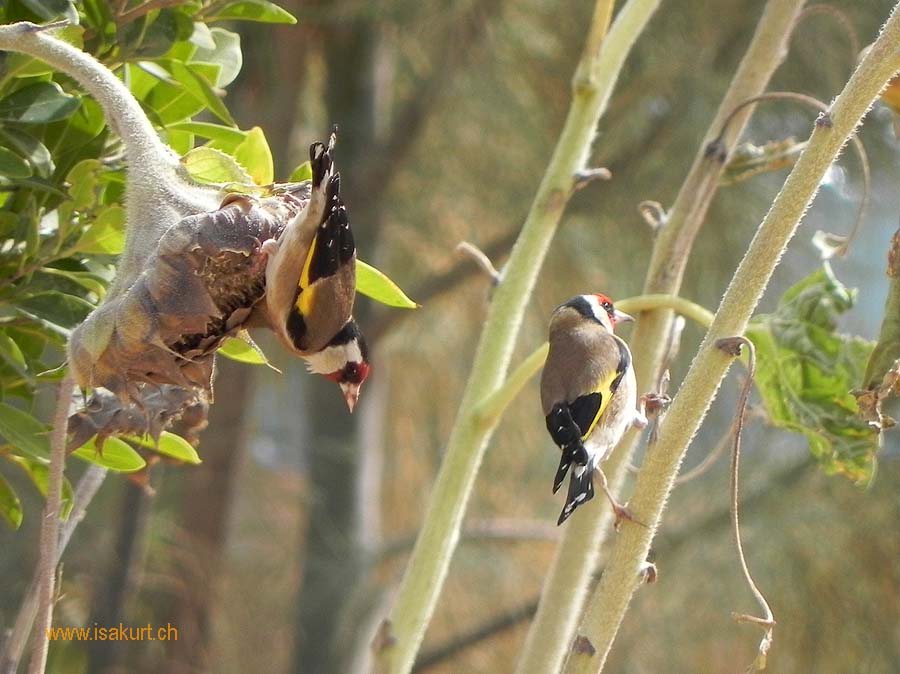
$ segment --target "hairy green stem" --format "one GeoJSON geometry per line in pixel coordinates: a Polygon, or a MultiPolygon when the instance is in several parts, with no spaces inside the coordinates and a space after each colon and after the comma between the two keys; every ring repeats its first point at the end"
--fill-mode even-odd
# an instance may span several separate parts
{"type": "Polygon", "coordinates": [[[619,536],[598,588],[589,601],[586,614],[579,628],[578,648],[572,650],[564,671],[568,674],[587,674],[601,671],[631,598],[640,581],[640,573],[683,456],[715,395],[733,359],[714,345],[719,339],[742,334],[787,245],[814,196],[826,172],[886,83],[900,68],[900,13],[896,6],[880,35],[832,106],[825,120],[814,129],[806,149],[801,155],[762,223],[725,294],[715,318],[681,387],[659,429],[658,441],[648,453],[637,479],[631,508],[637,518],[648,526],[626,526],[619,536]]]}
{"type": "MultiPolygon", "coordinates": [[[[752,111],[750,106],[736,114],[721,137],[723,123],[743,101],[760,94],[785,56],[791,33],[805,0],[770,0],[764,10],[756,31],[699,149],[687,176],[655,242],[644,293],[678,295],[693,243],[718,186],[726,162],[706,152],[710,143],[718,139],[725,148],[731,148],[742,133],[752,111]]],[[[543,588],[539,610],[529,630],[515,674],[554,674],[559,671],[573,638],[603,543],[610,528],[612,516],[610,509],[598,507],[585,510],[567,524],[543,588]]],[[[640,312],[631,342],[639,391],[646,392],[654,388],[667,351],[672,318],[671,310],[658,309],[640,312]]],[[[627,467],[640,439],[639,432],[629,431],[603,466],[612,491],[618,493],[624,480],[627,467]]]]}
{"type": "Polygon", "coordinates": [[[503,383],[521,323],[544,259],[574,185],[575,174],[583,168],[595,130],[629,50],[659,4],[659,0],[631,0],[621,9],[608,35],[601,41],[598,36],[605,30],[613,0],[598,0],[587,46],[573,81],[573,98],[566,121],[535,198],[494,295],[444,459],[431,494],[423,526],[409,562],[391,615],[383,624],[375,649],[377,671],[393,674],[406,674],[410,671],[439,596],[459,536],[461,522],[484,451],[495,426],[478,424],[474,411],[479,402],[503,383]]]}
{"type": "Polygon", "coordinates": [[[882,324],[878,340],[868,362],[862,385],[862,389],[873,389],[881,385],[884,376],[889,371],[900,356],[900,229],[893,235],[888,254],[887,274],[889,279],[888,295],[886,300],[882,324]]]}

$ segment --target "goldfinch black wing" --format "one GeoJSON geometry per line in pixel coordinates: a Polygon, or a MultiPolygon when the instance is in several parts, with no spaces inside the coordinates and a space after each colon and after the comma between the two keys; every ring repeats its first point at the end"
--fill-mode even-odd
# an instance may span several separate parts
{"type": "Polygon", "coordinates": [[[573,420],[578,427],[582,441],[587,440],[600,420],[614,394],[618,389],[625,374],[631,366],[631,353],[624,341],[613,335],[619,350],[619,360],[615,369],[597,382],[595,389],[592,393],[580,396],[568,404],[573,420]]]}
{"type": "Polygon", "coordinates": [[[569,402],[561,402],[554,404],[546,417],[546,426],[553,440],[561,448],[561,460],[554,479],[553,494],[559,490],[572,463],[584,465],[588,462],[588,454],[583,444],[589,437],[600,420],[614,394],[618,389],[625,374],[631,366],[631,355],[626,343],[613,335],[619,350],[619,357],[616,367],[596,382],[594,391],[577,397],[569,402]]]}
{"type": "Polygon", "coordinates": [[[324,347],[346,324],[352,311],[355,294],[355,268],[356,252],[354,239],[346,208],[340,198],[340,175],[336,174],[331,177],[326,189],[326,205],[322,221],[315,234],[302,269],[291,312],[287,324],[287,330],[296,348],[305,351],[315,351],[324,347]]]}

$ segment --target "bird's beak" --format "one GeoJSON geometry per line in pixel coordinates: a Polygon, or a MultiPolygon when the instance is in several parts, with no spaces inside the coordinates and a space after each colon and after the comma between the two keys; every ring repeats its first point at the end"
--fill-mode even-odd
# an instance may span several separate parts
{"type": "Polygon", "coordinates": [[[359,385],[343,384],[341,386],[344,397],[350,413],[353,413],[358,401],[360,390],[359,385]]]}
{"type": "Polygon", "coordinates": [[[615,308],[614,313],[615,322],[617,323],[634,322],[634,317],[615,308]]]}

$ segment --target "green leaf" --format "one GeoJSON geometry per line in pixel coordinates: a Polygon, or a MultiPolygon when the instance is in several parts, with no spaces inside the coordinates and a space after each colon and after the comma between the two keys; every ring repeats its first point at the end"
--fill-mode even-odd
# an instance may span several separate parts
{"type": "Polygon", "coordinates": [[[294,24],[297,22],[296,18],[288,12],[275,4],[266,0],[240,0],[227,5],[218,11],[209,21],[226,20],[230,19],[262,22],[269,23],[294,24]]]}
{"type": "Polygon", "coordinates": [[[82,322],[93,309],[93,305],[81,298],[56,291],[47,291],[20,298],[16,308],[38,317],[63,328],[70,329],[82,322]]]}
{"type": "Polygon", "coordinates": [[[120,254],[124,249],[126,212],[124,208],[114,204],[104,209],[82,235],[73,249],[84,253],[114,255],[120,254]]]}
{"type": "Polygon", "coordinates": [[[0,357],[8,363],[20,374],[24,376],[29,376],[27,364],[25,357],[18,345],[5,331],[0,331],[0,357]]]}
{"type": "Polygon", "coordinates": [[[232,83],[239,74],[243,64],[240,37],[237,33],[216,27],[210,30],[210,37],[213,42],[211,47],[199,47],[192,60],[217,64],[220,68],[217,80],[213,83],[217,87],[225,87],[232,83]]]}
{"type": "Polygon", "coordinates": [[[232,157],[220,151],[206,146],[195,148],[185,155],[181,160],[189,174],[198,182],[207,184],[240,183],[247,183],[252,184],[252,178],[232,157]]]}
{"type": "Polygon", "coordinates": [[[389,278],[385,274],[361,260],[357,260],[356,267],[356,278],[357,292],[388,306],[399,308],[414,309],[420,306],[412,300],[389,278]]]}
{"type": "Polygon", "coordinates": [[[144,100],[146,107],[152,110],[161,125],[166,126],[189,119],[206,108],[204,101],[185,89],[182,83],[173,81],[172,83],[162,81],[152,88],[144,100]]]}
{"type": "Polygon", "coordinates": [[[26,161],[11,151],[4,147],[0,147],[0,177],[12,179],[23,179],[32,176],[32,170],[26,161]]]}
{"type": "Polygon", "coordinates": [[[66,279],[79,285],[86,290],[94,294],[100,301],[105,296],[107,286],[105,280],[101,277],[91,272],[83,271],[72,271],[48,267],[43,267],[37,271],[41,273],[66,279]]]}
{"type": "Polygon", "coordinates": [[[84,460],[107,468],[112,471],[125,473],[138,471],[146,466],[144,459],[129,445],[119,438],[109,437],[104,440],[102,451],[98,451],[95,437],[73,452],[72,455],[84,460]]]}
{"type": "Polygon", "coordinates": [[[168,129],[187,132],[214,141],[211,146],[228,154],[233,154],[234,150],[246,137],[247,133],[236,128],[205,122],[181,122],[167,127],[168,129]]]}
{"type": "Polygon", "coordinates": [[[42,124],[67,118],[80,106],[79,98],[66,94],[56,82],[38,82],[19,89],[0,101],[0,121],[25,123],[26,124],[42,124]]]}
{"type": "MultiPolygon", "coordinates": [[[[188,92],[206,105],[212,113],[227,124],[236,126],[234,121],[223,101],[213,89],[209,82],[194,70],[202,67],[201,64],[186,65],[177,61],[168,61],[169,69],[174,79],[188,92]]],[[[220,70],[216,67],[216,78],[220,70]]]]}
{"type": "Polygon", "coordinates": [[[756,384],[773,425],[803,434],[808,439],[810,451],[828,474],[840,473],[860,484],[868,484],[874,474],[880,435],[860,418],[856,399],[851,393],[861,380],[866,361],[874,346],[868,341],[835,331],[838,317],[853,305],[854,293],[841,284],[827,265],[787,290],[774,314],[758,316],[746,332],[757,348],[756,384]]]}
{"type": "Polygon", "coordinates": [[[78,24],[78,14],[70,0],[19,0],[28,8],[43,19],[49,21],[61,16],[71,23],[78,24]]]}
{"type": "Polygon", "coordinates": [[[138,20],[126,24],[121,32],[120,40],[125,48],[133,51],[133,55],[145,58],[159,57],[165,54],[179,41],[187,40],[193,32],[193,21],[183,12],[176,8],[164,8],[156,14],[154,18],[150,19],[151,14],[146,14],[138,20]]]}
{"type": "Polygon", "coordinates": [[[312,170],[310,161],[306,161],[294,169],[289,176],[288,182],[298,182],[296,183],[307,181],[312,179],[312,170]]]}
{"type": "Polygon", "coordinates": [[[0,514],[7,522],[12,529],[17,530],[21,525],[23,518],[23,512],[20,500],[8,482],[0,474],[0,514]]]}
{"type": "Polygon", "coordinates": [[[95,206],[97,199],[97,187],[102,166],[97,159],[85,159],[76,164],[67,174],[66,181],[69,185],[68,192],[72,200],[74,208],[80,211],[87,211],[95,206]]]}
{"type": "Polygon", "coordinates": [[[254,344],[250,344],[240,338],[229,337],[224,340],[222,345],[216,352],[234,361],[250,364],[259,365],[269,365],[269,361],[263,352],[254,344]]]}
{"type": "Polygon", "coordinates": [[[51,153],[57,165],[57,172],[61,175],[66,175],[79,161],[100,156],[108,133],[103,112],[98,103],[90,98],[82,98],[80,106],[72,116],[66,120],[55,122],[45,128],[42,140],[51,153]]]}
{"type": "Polygon", "coordinates": [[[273,158],[262,128],[254,127],[247,132],[245,140],[237,147],[234,153],[235,160],[245,168],[257,185],[264,185],[271,184],[274,179],[274,167],[273,158]]]}
{"type": "Polygon", "coordinates": [[[4,403],[0,403],[0,434],[16,449],[33,458],[44,461],[49,460],[49,439],[47,435],[47,428],[30,414],[4,403]]]}
{"type": "Polygon", "coordinates": [[[48,178],[53,174],[55,167],[49,151],[45,145],[32,136],[20,130],[8,127],[0,130],[0,134],[10,146],[16,149],[38,175],[44,178],[48,178]]]}
{"type": "MultiPolygon", "coordinates": [[[[12,456],[8,457],[23,470],[41,494],[46,498],[49,485],[49,464],[45,461],[36,461],[26,457],[12,456]]],[[[69,480],[64,477],[61,492],[61,519],[67,519],[73,504],[73,489],[69,480]]]]}
{"type": "Polygon", "coordinates": [[[136,436],[129,436],[129,440],[148,448],[159,454],[169,457],[188,464],[199,465],[202,461],[193,446],[186,440],[176,434],[164,430],[161,434],[158,442],[149,436],[138,437],[136,436]]]}

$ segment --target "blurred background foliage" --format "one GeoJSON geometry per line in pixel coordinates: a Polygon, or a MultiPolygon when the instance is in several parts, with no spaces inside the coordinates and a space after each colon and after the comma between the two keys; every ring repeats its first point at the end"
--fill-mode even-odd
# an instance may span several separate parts
{"type": "MultiPolygon", "coordinates": [[[[522,222],[568,105],[569,83],[592,7],[535,0],[442,2],[318,0],[280,2],[298,25],[234,22],[271,6],[258,0],[243,2],[8,2],[4,19],[35,18],[35,6],[81,13],[85,48],[128,74],[138,59],[169,69],[175,88],[142,99],[182,153],[198,141],[185,119],[263,130],[273,154],[275,179],[287,179],[310,143],[338,123],[343,186],[361,256],[390,273],[424,308],[404,314],[360,302],[359,318],[373,345],[374,374],[352,419],[331,387],[310,377],[269,343],[262,346],[285,375],[221,360],[209,427],[200,438],[200,466],[154,465],[144,487],[118,477],[107,480],[66,556],[57,625],[172,623],[180,631],[177,643],[52,644],[50,672],[278,672],[306,674],[353,671],[389,601],[421,519],[490,297],[490,280],[453,252],[459,240],[471,240],[501,265],[522,222]],[[194,19],[208,20],[231,5],[246,13],[208,24],[230,49],[233,81],[185,62],[194,19]],[[116,17],[145,5],[161,5],[136,26],[116,26],[116,17]],[[172,119],[164,112],[183,97],[192,101],[172,119]],[[216,88],[229,84],[223,104],[216,88]]],[[[900,538],[893,534],[900,510],[897,437],[887,434],[876,475],[867,490],[812,466],[805,437],[773,428],[757,417],[745,436],[743,525],[748,559],[779,620],[771,666],[777,671],[893,673],[900,658],[895,600],[900,590],[900,538]]],[[[700,0],[665,1],[632,54],[594,144],[590,165],[608,167],[615,177],[576,193],[551,251],[518,345],[522,357],[545,339],[547,316],[559,302],[578,292],[602,291],[619,298],[640,293],[653,235],[636,210],[643,199],[670,205],[763,8],[756,0],[740,0],[712,11],[700,0]]],[[[514,662],[558,535],[549,479],[556,462],[541,420],[534,382],[506,415],[485,460],[439,610],[427,634],[418,669],[434,672],[503,672],[514,662]]],[[[741,581],[728,525],[726,460],[677,489],[653,552],[661,580],[639,593],[611,655],[607,671],[629,673],[718,671],[751,661],[756,635],[728,617],[751,601],[741,581]]],[[[830,317],[839,332],[874,339],[887,293],[886,252],[897,223],[900,156],[889,110],[877,105],[860,132],[873,164],[873,201],[861,234],[846,258],[832,261],[833,276],[857,292],[855,305],[830,317]]],[[[721,189],[695,248],[682,294],[712,310],[786,173],[779,170],[721,189]]],[[[798,91],[829,101],[850,75],[858,48],[835,16],[819,12],[805,19],[769,89],[798,91]]],[[[777,314],[784,292],[821,268],[812,232],[849,230],[860,195],[859,165],[852,159],[836,165],[771,284],[760,313],[777,314]]],[[[25,518],[18,533],[0,526],[0,624],[10,625],[35,563],[40,497],[23,473],[2,463],[0,473],[21,497],[25,518]]],[[[20,173],[4,198],[34,200],[33,209],[65,197],[40,188],[39,179],[60,186],[81,155],[33,161],[7,136],[28,133],[21,121],[3,117],[2,98],[15,90],[8,68],[0,84],[3,145],[19,158],[0,157],[20,173]]],[[[814,116],[787,101],[760,105],[746,136],[755,143],[807,135],[814,116]]],[[[686,468],[699,464],[731,423],[737,385],[725,389],[687,457],[686,468]]],[[[49,266],[77,274],[65,293],[91,302],[102,289],[114,250],[90,251],[87,267],[49,266]]],[[[111,208],[122,191],[114,140],[97,127],[92,153],[105,152],[96,204],[111,208]]],[[[892,3],[835,0],[864,44],[871,41],[892,3]]],[[[98,112],[82,99],[77,112],[60,99],[56,135],[98,112]]],[[[689,325],[672,376],[677,385],[702,334],[689,325]]],[[[28,373],[56,366],[60,352],[35,346],[28,373]]],[[[23,267],[3,269],[4,288],[39,288],[7,282],[23,267]]],[[[36,412],[46,411],[45,386],[37,386],[36,412]]],[[[31,251],[48,250],[38,229],[31,251]]],[[[52,254],[63,237],[47,229],[52,254]]],[[[97,226],[86,209],[81,227],[97,226]]]]}

